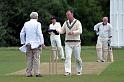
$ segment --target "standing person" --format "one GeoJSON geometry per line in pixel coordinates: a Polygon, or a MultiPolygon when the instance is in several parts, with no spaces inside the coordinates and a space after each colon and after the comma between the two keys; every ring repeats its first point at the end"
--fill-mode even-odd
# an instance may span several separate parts
{"type": "Polygon", "coordinates": [[[62,34],[63,33],[65,33],[65,51],[66,55],[65,66],[65,76],[67,76],[71,74],[71,56],[73,51],[75,59],[76,65],[76,67],[77,75],[81,75],[82,73],[82,60],[80,56],[81,48],[81,44],[80,46],[81,42],[80,35],[82,32],[82,26],[79,20],[75,19],[73,15],[73,12],[71,10],[67,10],[66,15],[68,20],[64,22],[64,23],[61,30],[58,30],[58,32],[62,34]]]}
{"type": "Polygon", "coordinates": [[[38,13],[36,12],[32,12],[30,15],[30,19],[31,17],[30,21],[25,22],[25,23],[20,33],[21,44],[22,44],[26,46],[26,57],[27,63],[26,76],[28,77],[32,77],[32,69],[34,69],[34,73],[36,77],[41,77],[42,75],[40,73],[40,53],[41,47],[44,47],[44,40],[41,28],[41,23],[37,21],[38,19],[38,13]]]}
{"type": "Polygon", "coordinates": [[[102,21],[104,21],[97,24],[94,26],[94,30],[95,30],[98,36],[96,47],[97,55],[97,62],[105,62],[107,60],[108,52],[108,40],[109,42],[112,36],[111,32],[112,28],[112,27],[110,23],[108,23],[108,17],[103,17],[102,21]]]}
{"type": "MultiPolygon", "coordinates": [[[[50,38],[52,47],[57,47],[59,51],[59,53],[61,57],[62,61],[63,60],[65,59],[64,54],[63,48],[61,44],[61,41],[60,34],[56,35],[58,34],[55,34],[53,31],[48,33],[50,33],[50,38]]],[[[57,30],[61,29],[61,26],[59,22],[56,22],[56,17],[54,16],[52,17],[51,18],[51,22],[52,22],[49,26],[50,31],[51,30],[54,30],[59,29],[57,30]]],[[[55,53],[54,55],[54,59],[56,59],[55,53]]],[[[57,58],[58,58],[58,57],[57,56],[57,58]]]]}

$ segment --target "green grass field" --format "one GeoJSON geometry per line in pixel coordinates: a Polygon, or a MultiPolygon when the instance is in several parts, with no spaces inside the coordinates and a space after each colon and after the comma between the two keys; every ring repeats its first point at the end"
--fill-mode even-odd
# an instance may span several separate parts
{"type": "MultiPolygon", "coordinates": [[[[26,66],[25,57],[24,53],[20,52],[17,47],[4,47],[0,48],[0,82],[124,82],[124,50],[123,48],[117,49],[113,49],[114,58],[114,62],[112,63],[99,75],[91,74],[93,75],[88,74],[84,74],[80,76],[73,75],[71,76],[67,76],[67,77],[63,75],[44,75],[44,76],[39,78],[33,77],[29,78],[24,76],[25,75],[6,75],[6,74],[14,72],[25,68],[26,66]]],[[[91,47],[83,46],[82,49],[81,56],[84,62],[95,62],[96,60],[96,54],[95,47],[91,47]]],[[[41,59],[41,63],[44,62],[48,62],[49,60],[49,56],[51,52],[49,48],[42,50],[41,59]]],[[[73,58],[72,56],[72,60],[73,62],[73,58]]],[[[61,62],[60,60],[59,62],[61,62]]]]}

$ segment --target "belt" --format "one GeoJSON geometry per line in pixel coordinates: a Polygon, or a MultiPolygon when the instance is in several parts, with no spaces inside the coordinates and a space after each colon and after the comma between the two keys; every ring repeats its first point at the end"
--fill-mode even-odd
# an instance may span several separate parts
{"type": "Polygon", "coordinates": [[[67,40],[64,42],[81,42],[81,40],[67,40]]]}

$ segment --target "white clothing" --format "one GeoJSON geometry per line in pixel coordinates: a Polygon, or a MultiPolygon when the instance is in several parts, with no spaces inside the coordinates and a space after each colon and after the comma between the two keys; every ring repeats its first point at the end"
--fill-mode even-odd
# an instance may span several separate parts
{"type": "Polygon", "coordinates": [[[65,33],[65,51],[66,55],[65,66],[65,72],[67,72],[71,73],[71,56],[73,51],[74,51],[74,55],[76,64],[76,68],[77,70],[75,71],[80,72],[82,72],[82,61],[80,55],[81,48],[80,43],[81,43],[80,39],[80,35],[82,32],[82,26],[79,20],[75,19],[71,22],[71,23],[70,25],[69,20],[65,21],[62,27],[63,28],[58,31],[62,34],[65,33]],[[69,32],[73,32],[75,34],[72,35],[68,35],[69,32]],[[75,21],[75,25],[74,23],[75,21]],[[68,26],[69,24],[69,28],[68,26]],[[73,42],[70,42],[71,41],[73,42]],[[78,41],[80,42],[77,42],[78,41]]]}
{"type": "Polygon", "coordinates": [[[94,26],[94,30],[97,31],[98,31],[98,35],[101,37],[109,37],[113,35],[111,33],[112,29],[111,31],[112,27],[111,24],[107,23],[107,25],[103,25],[103,22],[101,22],[99,23],[94,26]]]}
{"type": "Polygon", "coordinates": [[[70,45],[66,44],[68,45],[65,45],[66,61],[65,59],[65,72],[67,72],[71,73],[71,60],[72,52],[75,52],[73,54],[75,59],[76,65],[76,71],[78,72],[82,72],[82,61],[80,55],[81,50],[81,46],[79,44],[78,46],[70,45]]]}
{"type": "MultiPolygon", "coordinates": [[[[80,35],[82,32],[82,26],[79,20],[77,20],[73,27],[70,29],[67,27],[66,20],[64,23],[61,30],[60,31],[61,34],[66,33],[65,40],[80,40],[80,35]],[[74,34],[75,35],[68,35],[69,32],[72,32],[73,30],[74,34]]],[[[71,26],[73,22],[74,23],[76,19],[74,19],[71,24],[71,26]]],[[[67,21],[70,25],[69,20],[67,20],[67,21]]]]}
{"type": "Polygon", "coordinates": [[[104,38],[98,37],[97,44],[96,43],[97,56],[97,61],[106,61],[107,60],[108,50],[108,42],[107,44],[108,38],[104,38]]]}
{"type": "MultiPolygon", "coordinates": [[[[49,29],[57,30],[61,29],[61,24],[58,22],[57,21],[54,25],[53,23],[49,25],[49,29]]],[[[55,35],[52,31],[50,34],[50,39],[56,39],[54,38],[59,39],[60,39],[60,33],[59,35],[55,35]]]]}
{"type": "Polygon", "coordinates": [[[107,23],[106,25],[103,25],[103,22],[101,22],[99,23],[94,26],[94,30],[97,32],[98,36],[96,47],[97,53],[97,61],[106,61],[107,60],[108,50],[108,41],[110,36],[112,36],[111,31],[112,31],[112,27],[111,24],[107,23]]]}
{"type": "MultiPolygon", "coordinates": [[[[52,31],[50,34],[51,46],[54,47],[58,47],[60,56],[61,56],[61,59],[65,59],[64,55],[64,51],[62,46],[61,43],[60,33],[59,35],[55,35],[52,31]]],[[[53,23],[49,25],[49,29],[57,30],[61,29],[61,26],[59,22],[56,22],[54,25],[53,23]]]]}
{"type": "Polygon", "coordinates": [[[21,43],[22,44],[24,45],[18,49],[23,50],[21,51],[26,52],[26,56],[27,64],[26,74],[27,76],[32,75],[32,70],[34,67],[34,73],[35,75],[39,75],[40,73],[40,50],[42,49],[38,48],[43,44],[44,44],[44,40],[41,28],[41,23],[37,22],[37,20],[35,19],[31,19],[31,20],[25,23],[20,33],[20,37],[21,43]]]}
{"type": "Polygon", "coordinates": [[[31,49],[38,48],[38,46],[44,44],[44,40],[41,28],[41,24],[39,22],[38,23],[36,19],[31,19],[31,20],[25,23],[23,28],[22,29],[20,33],[21,44],[23,44],[27,45],[29,42],[31,45],[31,49]]]}
{"type": "Polygon", "coordinates": [[[25,52],[25,54],[27,49],[26,45],[24,45],[19,48],[19,49],[21,52],[25,52]]]}

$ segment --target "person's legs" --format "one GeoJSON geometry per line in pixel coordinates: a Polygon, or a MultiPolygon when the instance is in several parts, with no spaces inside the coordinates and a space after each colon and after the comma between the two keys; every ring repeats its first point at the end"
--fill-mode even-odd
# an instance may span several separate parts
{"type": "MultiPolygon", "coordinates": [[[[51,43],[52,49],[56,49],[55,48],[57,49],[57,44],[56,40],[52,39],[51,38],[51,43]]],[[[52,51],[54,59],[56,59],[57,58],[58,60],[58,55],[56,58],[56,51],[54,50],[52,51]]]]}
{"type": "Polygon", "coordinates": [[[72,47],[68,45],[65,45],[65,51],[66,55],[65,64],[65,74],[67,72],[71,73],[71,57],[72,51],[72,47]]]}
{"type": "Polygon", "coordinates": [[[33,63],[33,56],[32,52],[31,47],[30,45],[25,46],[27,47],[26,55],[27,67],[26,72],[26,76],[32,76],[33,63]]]}
{"type": "Polygon", "coordinates": [[[97,58],[97,62],[101,62],[103,60],[102,53],[103,55],[102,46],[102,39],[98,37],[98,38],[96,46],[97,58]]]}
{"type": "Polygon", "coordinates": [[[102,44],[96,44],[97,57],[97,61],[100,62],[102,59],[103,61],[102,53],[103,55],[102,48],[102,44]]]}
{"type": "Polygon", "coordinates": [[[34,56],[33,60],[34,72],[35,75],[39,75],[40,73],[40,50],[38,49],[34,49],[33,52],[33,56],[34,56]]]}
{"type": "Polygon", "coordinates": [[[81,48],[80,44],[79,46],[74,46],[74,53],[76,64],[77,75],[82,73],[82,60],[80,56],[81,48]]]}
{"type": "Polygon", "coordinates": [[[56,39],[57,47],[58,47],[59,53],[61,57],[61,59],[65,59],[64,55],[64,51],[62,45],[61,44],[61,40],[60,39],[56,39]]]}
{"type": "Polygon", "coordinates": [[[103,41],[103,58],[106,62],[107,61],[108,51],[108,42],[107,44],[108,38],[104,38],[103,41]]]}

